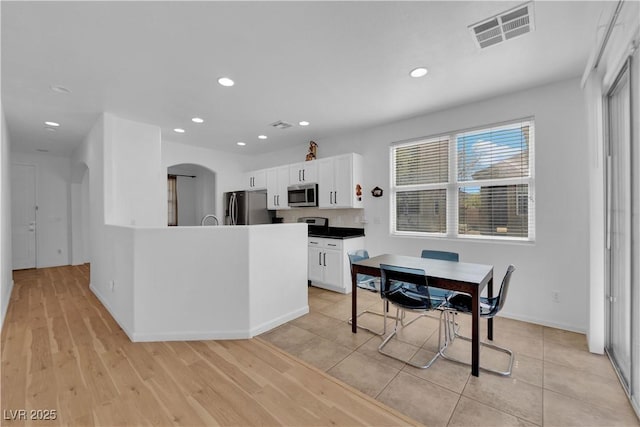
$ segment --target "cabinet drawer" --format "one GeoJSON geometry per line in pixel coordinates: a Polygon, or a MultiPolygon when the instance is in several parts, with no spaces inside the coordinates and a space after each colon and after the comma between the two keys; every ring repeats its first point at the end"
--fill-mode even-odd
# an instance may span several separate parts
{"type": "Polygon", "coordinates": [[[339,239],[317,238],[309,238],[308,243],[309,247],[314,247],[330,249],[338,250],[342,250],[343,246],[343,241],[339,239]]]}

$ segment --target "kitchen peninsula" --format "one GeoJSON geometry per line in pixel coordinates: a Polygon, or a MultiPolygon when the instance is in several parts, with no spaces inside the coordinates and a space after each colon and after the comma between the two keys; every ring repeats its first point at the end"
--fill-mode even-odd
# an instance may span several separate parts
{"type": "Polygon", "coordinates": [[[104,230],[112,255],[106,271],[113,276],[101,284],[91,284],[92,289],[133,341],[228,339],[250,338],[307,313],[307,224],[266,224],[264,225],[201,227],[134,227],[106,225],[104,230]]]}

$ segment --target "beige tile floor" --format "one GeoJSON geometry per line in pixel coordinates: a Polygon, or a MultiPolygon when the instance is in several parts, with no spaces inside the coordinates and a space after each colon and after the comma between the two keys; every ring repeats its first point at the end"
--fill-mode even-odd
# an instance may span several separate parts
{"type": "MultiPolygon", "coordinates": [[[[471,377],[469,367],[439,358],[429,369],[421,370],[378,353],[377,348],[383,338],[361,330],[353,335],[347,321],[350,316],[351,296],[309,287],[310,313],[262,335],[266,340],[384,403],[429,426],[640,426],[639,422],[624,393],[607,357],[588,353],[585,335],[497,317],[494,327],[494,342],[512,349],[516,354],[512,377],[502,377],[481,371],[479,377],[471,377]]],[[[421,361],[431,359],[438,347],[438,320],[423,317],[398,334],[398,338],[391,341],[387,348],[400,357],[421,361]]],[[[481,366],[504,369],[508,360],[505,355],[483,347],[481,354],[481,366]]],[[[361,291],[358,295],[359,311],[366,308],[380,312],[383,306],[378,295],[361,291]]],[[[470,344],[457,339],[448,351],[458,358],[470,359],[470,344]]],[[[359,318],[361,323],[380,330],[383,318],[366,314],[359,318]]],[[[469,335],[470,316],[457,315],[463,334],[469,335]]],[[[484,321],[481,336],[486,336],[484,321]]],[[[389,321],[387,331],[394,325],[389,321]]]]}

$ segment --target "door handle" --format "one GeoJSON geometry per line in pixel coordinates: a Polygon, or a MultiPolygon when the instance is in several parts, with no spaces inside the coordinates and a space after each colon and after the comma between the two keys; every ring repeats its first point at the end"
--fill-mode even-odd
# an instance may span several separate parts
{"type": "Polygon", "coordinates": [[[322,265],[322,254],[323,253],[319,252],[319,265],[322,265]]]}
{"type": "Polygon", "coordinates": [[[305,181],[305,171],[303,168],[302,173],[302,181],[305,181]]]}
{"type": "Polygon", "coordinates": [[[274,198],[273,203],[275,207],[277,205],[276,200],[276,195],[274,195],[273,198],[273,200],[274,198]]]}
{"type": "Polygon", "coordinates": [[[323,253],[323,265],[326,266],[326,253],[327,252],[323,253]]]}
{"type": "Polygon", "coordinates": [[[334,204],[337,204],[337,191],[334,191],[334,204]]]}
{"type": "Polygon", "coordinates": [[[330,204],[333,204],[333,192],[330,192],[330,204]]]}
{"type": "Polygon", "coordinates": [[[280,206],[279,203],[279,195],[275,196],[277,197],[277,201],[276,205],[279,206],[280,206]]]}

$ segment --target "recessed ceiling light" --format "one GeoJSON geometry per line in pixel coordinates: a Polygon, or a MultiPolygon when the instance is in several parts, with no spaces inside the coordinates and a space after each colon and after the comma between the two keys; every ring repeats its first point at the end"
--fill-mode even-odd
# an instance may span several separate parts
{"type": "Polygon", "coordinates": [[[427,75],[428,71],[427,68],[421,67],[413,69],[410,73],[410,76],[416,78],[422,77],[426,75],[427,75]]]}
{"type": "Polygon", "coordinates": [[[53,127],[59,127],[60,125],[59,123],[50,121],[45,121],[45,125],[53,127]]]}
{"type": "Polygon", "coordinates": [[[262,140],[266,140],[268,137],[265,135],[259,135],[258,138],[262,140]]]}
{"type": "Polygon", "coordinates": [[[307,126],[311,123],[307,121],[300,121],[299,124],[301,126],[307,126]]]}
{"type": "Polygon", "coordinates": [[[181,128],[176,128],[175,127],[174,132],[179,133],[185,133],[185,130],[181,128]]]}
{"type": "Polygon", "coordinates": [[[222,77],[218,79],[218,83],[223,86],[228,87],[230,87],[234,85],[234,81],[231,79],[227,77],[222,77]]]}
{"type": "Polygon", "coordinates": [[[237,142],[237,145],[241,146],[245,146],[247,144],[244,142],[237,142]]]}
{"type": "Polygon", "coordinates": [[[199,124],[204,122],[203,118],[195,117],[190,120],[195,123],[199,123],[199,124]]]}
{"type": "Polygon", "coordinates": [[[57,85],[53,85],[49,88],[53,91],[58,93],[62,93],[66,94],[71,93],[71,90],[63,86],[57,85]]]}

